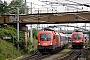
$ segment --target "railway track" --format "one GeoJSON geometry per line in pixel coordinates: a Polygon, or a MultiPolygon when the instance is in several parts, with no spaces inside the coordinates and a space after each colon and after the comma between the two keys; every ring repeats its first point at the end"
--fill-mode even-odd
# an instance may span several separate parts
{"type": "MultiPolygon", "coordinates": [[[[84,55],[84,49],[73,49],[69,52],[71,53],[68,53],[68,54],[64,56],[64,55],[58,58],[55,58],[55,60],[79,60],[77,59],[81,60],[85,60],[87,58],[84,57],[85,53],[84,55]]],[[[46,57],[50,56],[50,54],[41,54],[37,49],[33,54],[25,58],[21,59],[22,60],[40,60],[46,57]]]]}
{"type": "Polygon", "coordinates": [[[41,60],[43,58],[50,56],[50,54],[42,55],[37,49],[33,54],[25,58],[21,59],[22,60],[41,60]]]}
{"type": "Polygon", "coordinates": [[[61,51],[62,50],[64,49],[62,48],[63,49],[59,49],[55,52],[54,53],[44,54],[41,53],[37,50],[31,55],[20,60],[40,60],[44,58],[49,57],[49,56],[57,53],[61,51]]]}
{"type": "Polygon", "coordinates": [[[70,53],[64,56],[60,57],[54,60],[78,60],[78,58],[82,55],[83,49],[73,49],[70,53]]]}

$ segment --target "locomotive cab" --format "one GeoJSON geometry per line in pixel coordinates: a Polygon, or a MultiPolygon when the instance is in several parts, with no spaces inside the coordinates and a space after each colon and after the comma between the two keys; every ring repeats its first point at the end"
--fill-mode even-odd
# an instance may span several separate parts
{"type": "Polygon", "coordinates": [[[42,31],[38,33],[38,50],[42,52],[43,51],[50,51],[54,49],[55,49],[55,42],[54,44],[55,39],[55,35],[53,34],[56,34],[52,31],[42,31]]]}
{"type": "Polygon", "coordinates": [[[81,47],[82,48],[83,47],[84,37],[83,33],[81,32],[73,32],[72,35],[72,47],[81,47]]]}

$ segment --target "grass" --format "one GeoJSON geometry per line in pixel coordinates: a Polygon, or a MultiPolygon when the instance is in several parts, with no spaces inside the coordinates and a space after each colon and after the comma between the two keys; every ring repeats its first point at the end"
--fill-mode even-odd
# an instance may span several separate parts
{"type": "Polygon", "coordinates": [[[61,54],[65,54],[69,53],[71,49],[65,49],[60,52],[58,53],[61,54]]]}
{"type": "Polygon", "coordinates": [[[21,52],[16,49],[17,48],[13,46],[13,44],[4,40],[0,39],[0,60],[13,59],[17,58],[17,57],[21,56],[21,52]]]}

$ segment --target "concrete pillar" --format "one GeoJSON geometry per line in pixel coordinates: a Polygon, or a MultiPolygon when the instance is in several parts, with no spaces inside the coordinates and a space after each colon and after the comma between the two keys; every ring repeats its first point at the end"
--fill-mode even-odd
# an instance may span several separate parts
{"type": "Polygon", "coordinates": [[[26,50],[27,48],[27,44],[28,40],[27,35],[28,35],[26,31],[24,33],[26,45],[25,43],[26,50]]]}
{"type": "Polygon", "coordinates": [[[27,50],[27,46],[28,38],[28,34],[27,30],[28,32],[28,27],[25,25],[20,25],[20,30],[23,31],[25,38],[25,42],[26,42],[25,47],[27,50]]]}

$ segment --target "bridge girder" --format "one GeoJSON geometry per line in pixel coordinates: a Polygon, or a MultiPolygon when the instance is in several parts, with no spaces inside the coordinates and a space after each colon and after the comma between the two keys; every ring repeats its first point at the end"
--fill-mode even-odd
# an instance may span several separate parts
{"type": "MultiPolygon", "coordinates": [[[[39,24],[52,23],[77,23],[82,22],[83,23],[88,22],[89,24],[90,20],[90,12],[88,11],[83,11],[81,12],[69,12],[55,13],[43,13],[33,14],[23,15],[19,15],[21,25],[22,24],[39,24]]],[[[0,16],[0,24],[5,24],[3,23],[12,24],[17,22],[11,22],[12,19],[10,18],[11,16],[16,17],[16,15],[11,15],[13,14],[9,15],[6,15],[0,16]]]]}

